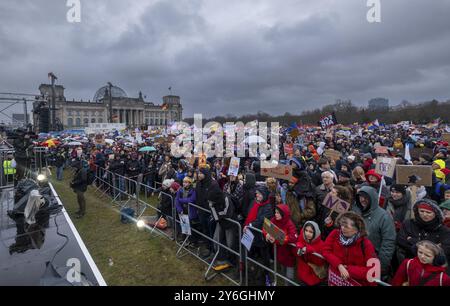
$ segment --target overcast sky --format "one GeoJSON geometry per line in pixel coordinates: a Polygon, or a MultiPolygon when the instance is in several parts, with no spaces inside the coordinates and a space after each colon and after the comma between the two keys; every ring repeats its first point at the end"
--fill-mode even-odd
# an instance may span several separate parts
{"type": "Polygon", "coordinates": [[[67,11],[66,0],[0,0],[0,91],[37,93],[39,84],[48,82],[47,73],[53,71],[59,78],[57,83],[65,86],[67,99],[92,99],[97,89],[110,81],[124,89],[132,97],[137,97],[139,90],[152,102],[160,103],[162,96],[168,94],[168,87],[172,85],[172,93],[181,96],[185,117],[201,112],[205,117],[229,113],[236,114],[254,113],[259,110],[274,114],[295,113],[332,103],[337,99],[351,99],[356,105],[366,105],[369,99],[378,96],[389,98],[392,105],[398,104],[404,99],[415,102],[433,99],[446,100],[450,98],[450,0],[381,0],[381,23],[369,23],[366,18],[367,11],[366,0],[189,0],[81,0],[81,23],[69,23],[66,18],[67,11]]]}

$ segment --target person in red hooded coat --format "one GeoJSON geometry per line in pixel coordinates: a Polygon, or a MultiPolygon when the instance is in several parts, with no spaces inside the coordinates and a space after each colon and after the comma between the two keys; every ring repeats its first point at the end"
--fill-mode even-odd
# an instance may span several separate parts
{"type": "Polygon", "coordinates": [[[326,279],[326,274],[322,273],[327,272],[327,268],[325,259],[321,257],[323,252],[324,243],[321,239],[321,233],[318,224],[312,221],[307,221],[302,228],[298,237],[295,250],[297,257],[297,277],[301,283],[310,286],[314,286],[323,283],[326,279]]]}
{"type": "Polygon", "coordinates": [[[450,286],[450,278],[446,273],[446,258],[442,249],[436,244],[428,240],[423,240],[417,243],[417,257],[410,259],[405,259],[400,266],[395,275],[392,281],[392,286],[450,286]]]}
{"type": "MultiPolygon", "coordinates": [[[[339,276],[345,281],[364,286],[375,286],[375,282],[369,282],[368,277],[372,267],[367,265],[369,260],[377,257],[374,246],[368,238],[363,218],[353,212],[347,212],[340,215],[335,222],[341,227],[333,230],[326,239],[323,251],[323,255],[329,264],[329,269],[335,274],[339,276]]],[[[331,283],[329,278],[329,284],[331,283]]]]}
{"type": "Polygon", "coordinates": [[[381,185],[382,176],[377,173],[376,173],[375,169],[370,169],[365,175],[366,179],[366,183],[362,184],[361,187],[364,186],[370,186],[376,189],[378,194],[380,190],[381,187],[381,192],[379,200],[379,203],[380,207],[384,208],[387,201],[386,199],[388,198],[390,194],[389,190],[385,184],[381,185]]]}
{"type": "Polygon", "coordinates": [[[293,253],[293,248],[291,244],[295,244],[297,237],[296,232],[296,228],[294,224],[291,219],[290,211],[288,206],[284,204],[280,204],[275,209],[275,216],[271,218],[271,222],[279,228],[285,233],[285,237],[284,241],[279,241],[274,238],[263,229],[263,234],[265,238],[269,243],[276,244],[276,255],[277,261],[281,266],[282,274],[286,275],[286,277],[292,280],[294,279],[294,275],[295,257],[293,253]]]}

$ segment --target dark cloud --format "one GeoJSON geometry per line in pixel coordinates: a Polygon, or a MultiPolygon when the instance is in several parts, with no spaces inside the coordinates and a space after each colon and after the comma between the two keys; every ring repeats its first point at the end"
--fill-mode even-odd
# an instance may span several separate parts
{"type": "Polygon", "coordinates": [[[450,0],[421,1],[396,0],[390,1],[382,0],[382,23],[371,24],[366,21],[367,8],[363,0],[336,1],[288,0],[284,1],[254,0],[229,1],[207,0],[153,1],[82,0],[82,23],[72,25],[66,21],[67,8],[64,0],[20,1],[4,0],[0,4],[0,65],[3,72],[0,76],[1,91],[37,92],[38,85],[46,80],[47,72],[54,71],[59,77],[59,82],[65,86],[68,98],[92,99],[95,91],[109,81],[121,87],[131,96],[136,96],[140,89],[152,102],[159,102],[169,86],[182,97],[186,116],[201,112],[206,116],[229,113],[240,114],[262,111],[278,114],[288,111],[296,113],[328,104],[339,98],[348,98],[360,105],[365,105],[370,98],[381,96],[389,98],[392,104],[400,103],[404,99],[415,101],[450,98],[448,87],[450,76],[450,0]]]}

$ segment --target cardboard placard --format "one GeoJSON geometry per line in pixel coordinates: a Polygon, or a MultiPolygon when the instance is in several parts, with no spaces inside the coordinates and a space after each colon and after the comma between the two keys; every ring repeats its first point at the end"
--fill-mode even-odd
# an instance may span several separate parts
{"type": "Polygon", "coordinates": [[[228,170],[228,174],[230,177],[230,175],[234,176],[238,176],[239,169],[240,163],[240,158],[238,157],[232,157],[230,161],[230,165],[228,170]]]}
{"type": "Polygon", "coordinates": [[[394,174],[396,162],[396,159],[394,158],[381,157],[377,157],[376,161],[376,165],[375,172],[379,174],[387,177],[392,178],[394,174]]]}
{"type": "Polygon", "coordinates": [[[263,162],[261,165],[261,169],[260,174],[263,176],[272,177],[280,179],[289,181],[292,177],[292,166],[279,164],[274,167],[270,165],[273,165],[267,162],[263,162]]]}
{"type": "Polygon", "coordinates": [[[333,149],[328,149],[323,152],[324,156],[330,159],[335,161],[340,159],[342,155],[341,152],[337,151],[333,149]]]}
{"type": "Polygon", "coordinates": [[[334,196],[330,193],[329,192],[322,203],[322,205],[330,209],[331,210],[335,211],[340,214],[341,213],[346,212],[350,209],[351,205],[347,202],[339,198],[334,196]]]}
{"type": "Polygon", "coordinates": [[[278,227],[269,220],[270,219],[265,218],[264,221],[263,228],[265,231],[267,233],[274,238],[278,243],[283,244],[285,240],[286,234],[278,227]]]}
{"type": "Polygon", "coordinates": [[[450,143],[450,133],[443,133],[442,136],[442,140],[446,142],[450,143]]]}
{"type": "Polygon", "coordinates": [[[410,185],[414,185],[416,181],[418,185],[423,186],[428,186],[426,187],[432,186],[432,166],[420,166],[400,165],[396,165],[396,172],[397,184],[410,185]]]}

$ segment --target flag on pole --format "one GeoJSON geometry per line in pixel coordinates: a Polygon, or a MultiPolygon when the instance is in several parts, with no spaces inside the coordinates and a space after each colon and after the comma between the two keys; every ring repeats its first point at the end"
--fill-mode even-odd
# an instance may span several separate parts
{"type": "Polygon", "coordinates": [[[410,145],[407,143],[405,146],[405,152],[404,156],[405,160],[407,160],[409,162],[411,162],[410,148],[409,150],[410,145]]]}
{"type": "Polygon", "coordinates": [[[380,186],[378,194],[378,203],[380,203],[381,194],[382,192],[383,186],[386,186],[386,184],[384,176],[382,176],[380,184],[380,186]]]}

